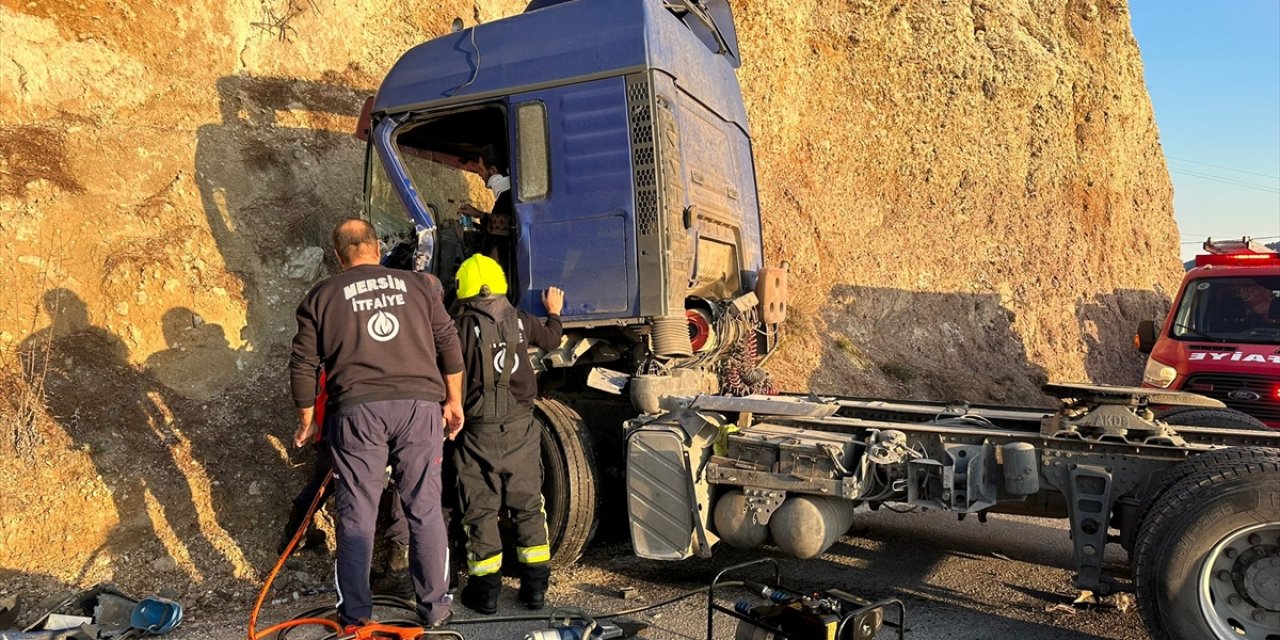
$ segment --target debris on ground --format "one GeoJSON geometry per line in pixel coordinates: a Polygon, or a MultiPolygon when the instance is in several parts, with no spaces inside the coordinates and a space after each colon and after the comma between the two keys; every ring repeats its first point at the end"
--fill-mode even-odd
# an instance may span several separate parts
{"type": "Polygon", "coordinates": [[[20,610],[15,594],[0,599],[0,629],[9,628],[13,627],[16,623],[20,610]]]}
{"type": "MultiPolygon", "coordinates": [[[[138,599],[123,592],[111,583],[102,583],[90,589],[59,597],[38,618],[22,629],[0,629],[0,640],[126,640],[147,635],[161,635],[173,630],[182,622],[183,607],[174,600],[153,596],[138,599]]],[[[0,602],[0,621],[3,627],[15,627],[19,616],[16,597],[9,597],[0,602]]]]}
{"type": "Polygon", "coordinates": [[[1060,603],[1054,604],[1045,608],[1045,612],[1056,612],[1074,614],[1082,610],[1090,608],[1111,608],[1123,613],[1135,607],[1134,597],[1131,593],[1121,592],[1106,596],[1101,596],[1089,590],[1082,590],[1073,600],[1070,604],[1060,603]]]}

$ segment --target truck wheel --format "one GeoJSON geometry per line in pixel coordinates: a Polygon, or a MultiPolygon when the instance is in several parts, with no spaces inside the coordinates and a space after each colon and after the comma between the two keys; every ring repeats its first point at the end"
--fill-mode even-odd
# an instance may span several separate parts
{"type": "Polygon", "coordinates": [[[1131,552],[1139,529],[1154,505],[1169,489],[1186,478],[1213,467],[1251,461],[1273,461],[1280,462],[1280,449],[1255,446],[1253,447],[1235,447],[1213,450],[1197,454],[1157,475],[1146,489],[1144,498],[1133,527],[1122,530],[1121,540],[1123,548],[1131,552]]]}
{"type": "Polygon", "coordinates": [[[1158,498],[1139,529],[1133,561],[1138,604],[1145,624],[1153,640],[1273,640],[1280,637],[1280,503],[1275,488],[1280,485],[1280,458],[1263,458],[1226,462],[1199,470],[1179,481],[1158,498]]]}
{"type": "Polygon", "coordinates": [[[591,438],[584,422],[577,412],[557,399],[539,398],[535,403],[535,417],[541,428],[541,446],[544,477],[542,490],[552,551],[552,567],[570,566],[577,561],[594,534],[597,522],[597,476],[591,438]]]}
{"type": "Polygon", "coordinates": [[[1270,431],[1269,427],[1259,420],[1238,410],[1230,409],[1215,409],[1192,407],[1182,407],[1169,410],[1159,415],[1158,419],[1174,426],[1185,426],[1270,431]]]}
{"type": "Polygon", "coordinates": [[[1214,467],[1252,461],[1273,461],[1280,462],[1280,449],[1269,447],[1253,446],[1251,447],[1233,447],[1209,451],[1192,456],[1185,461],[1169,469],[1156,481],[1154,489],[1149,493],[1148,505],[1152,504],[1169,489],[1186,478],[1214,467]]]}

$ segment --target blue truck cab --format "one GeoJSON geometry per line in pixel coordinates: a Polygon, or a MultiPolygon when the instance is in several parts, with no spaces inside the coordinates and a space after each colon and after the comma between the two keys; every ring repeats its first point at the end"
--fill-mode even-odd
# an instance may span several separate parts
{"type": "Polygon", "coordinates": [[[513,304],[542,316],[541,292],[552,285],[565,290],[566,348],[543,359],[550,369],[600,365],[631,376],[631,397],[642,410],[656,411],[656,394],[720,390],[714,366],[728,349],[747,341],[757,358],[776,346],[776,327],[785,315],[785,271],[763,266],[760,216],[749,131],[736,71],[740,58],[727,0],[536,0],[521,14],[436,37],[406,52],[387,75],[361,122],[369,141],[364,204],[382,239],[388,263],[431,270],[451,289],[457,265],[476,250],[481,232],[459,223],[455,203],[438,203],[427,176],[444,168],[465,172],[484,147],[494,149],[509,165],[514,222],[505,257],[513,304]]]}
{"type": "Polygon", "coordinates": [[[595,532],[600,496],[622,492],[622,478],[633,471],[624,458],[625,420],[662,411],[663,398],[710,392],[737,395],[771,390],[758,362],[775,348],[786,310],[786,269],[763,265],[760,215],[749,131],[737,76],[738,48],[728,0],[535,0],[519,15],[452,32],[410,49],[394,66],[362,114],[356,135],[368,140],[364,206],[383,243],[385,265],[434,272],[450,292],[459,263],[478,250],[498,256],[508,274],[510,299],[520,308],[542,316],[541,292],[553,285],[566,291],[562,347],[532,360],[543,369],[534,415],[541,425],[545,499],[555,563],[573,563],[595,532]],[[485,194],[475,159],[498,156],[509,172],[512,233],[487,235],[458,216],[460,199],[485,194]]]}

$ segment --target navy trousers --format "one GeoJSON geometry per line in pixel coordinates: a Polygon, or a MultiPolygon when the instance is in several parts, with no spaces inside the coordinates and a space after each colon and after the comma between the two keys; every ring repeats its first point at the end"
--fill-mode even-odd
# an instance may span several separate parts
{"type": "Polygon", "coordinates": [[[414,400],[373,401],[329,412],[325,426],[334,466],[337,537],[336,575],[339,619],[345,626],[373,615],[369,578],[378,504],[388,461],[409,528],[410,572],[415,588],[419,615],[430,625],[448,615],[453,599],[448,592],[448,543],[440,504],[443,431],[440,403],[414,400]]]}
{"type": "MultiPolygon", "coordinates": [[[[293,508],[292,514],[297,514],[298,520],[289,522],[289,532],[295,531],[301,524],[301,516],[306,513],[316,496],[322,489],[325,478],[333,467],[332,457],[327,442],[321,441],[312,445],[317,453],[310,478],[294,499],[292,504],[293,508]]],[[[389,505],[386,537],[402,545],[409,545],[409,531],[403,515],[403,511],[399,499],[392,499],[389,505]]],[[[333,494],[331,488],[326,488],[326,496],[333,494]]]]}

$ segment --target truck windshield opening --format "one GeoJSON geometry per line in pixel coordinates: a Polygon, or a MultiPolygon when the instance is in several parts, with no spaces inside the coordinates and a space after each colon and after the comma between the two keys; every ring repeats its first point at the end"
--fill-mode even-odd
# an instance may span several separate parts
{"type": "Polygon", "coordinates": [[[379,234],[386,266],[435,272],[448,287],[457,264],[467,251],[481,248],[473,215],[493,210],[495,197],[482,175],[479,160],[485,149],[496,149],[495,155],[505,159],[506,124],[503,109],[498,105],[484,105],[436,115],[404,118],[392,134],[392,153],[376,154],[372,147],[380,142],[371,141],[366,199],[367,215],[379,234]],[[416,217],[405,207],[405,197],[420,204],[426,215],[416,217]],[[400,185],[393,176],[402,176],[400,185]]]}
{"type": "Polygon", "coordinates": [[[1188,285],[1181,302],[1170,334],[1174,339],[1267,344],[1280,344],[1280,276],[1205,278],[1193,281],[1188,285]]]}

